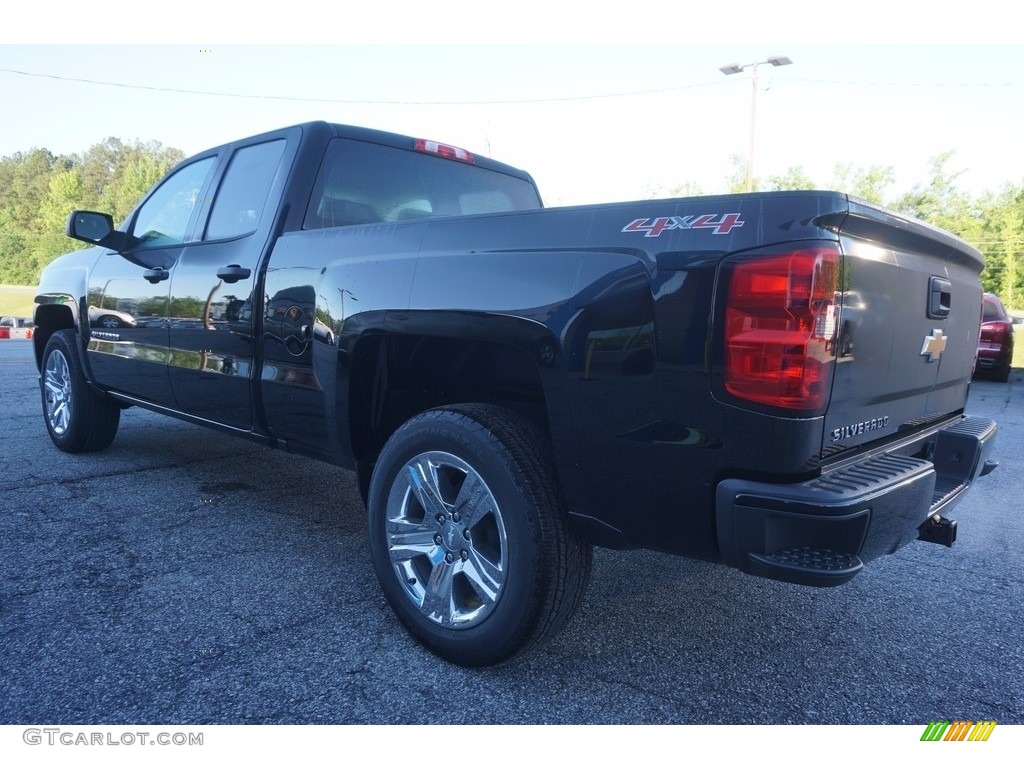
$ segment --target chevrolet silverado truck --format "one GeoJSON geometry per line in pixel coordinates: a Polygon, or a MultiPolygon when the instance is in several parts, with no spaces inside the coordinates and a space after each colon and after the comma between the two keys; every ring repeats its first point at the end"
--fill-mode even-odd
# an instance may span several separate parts
{"type": "Polygon", "coordinates": [[[46,429],[57,448],[70,453],[99,450],[113,442],[123,408],[137,406],[355,470],[367,510],[370,557],[384,595],[408,630],[429,649],[456,664],[480,667],[505,661],[555,635],[579,603],[589,577],[592,547],[649,548],[725,564],[751,574],[804,585],[833,586],[852,580],[866,562],[918,539],[952,546],[957,524],[946,516],[976,479],[992,470],[996,423],[963,413],[979,340],[981,254],[953,235],[836,192],[798,191],[703,197],[546,209],[529,174],[446,144],[315,121],[202,151],[173,169],[118,228],[106,213],[73,211],[66,233],[95,247],[61,256],[42,271],[34,343],[46,429]]]}

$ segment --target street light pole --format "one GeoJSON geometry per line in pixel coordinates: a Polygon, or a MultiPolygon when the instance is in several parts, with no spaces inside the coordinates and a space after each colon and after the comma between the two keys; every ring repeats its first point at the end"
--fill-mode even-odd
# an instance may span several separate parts
{"type": "Polygon", "coordinates": [[[756,109],[757,95],[758,65],[769,64],[776,67],[792,64],[791,60],[784,56],[772,56],[765,59],[742,65],[736,64],[730,64],[720,67],[720,71],[726,75],[738,74],[748,68],[752,69],[751,88],[751,110],[749,144],[747,168],[747,192],[753,191],[753,172],[755,148],[756,109]]]}

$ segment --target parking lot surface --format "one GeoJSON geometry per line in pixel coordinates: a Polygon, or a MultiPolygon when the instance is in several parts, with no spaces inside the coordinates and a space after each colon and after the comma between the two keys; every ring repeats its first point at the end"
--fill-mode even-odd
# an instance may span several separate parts
{"type": "Polygon", "coordinates": [[[968,411],[998,420],[997,471],[979,482],[955,513],[960,537],[953,549],[918,542],[867,566],[849,585],[827,590],[762,581],[718,565],[649,552],[596,551],[594,574],[584,604],[569,627],[543,649],[498,668],[472,672],[440,661],[409,638],[386,605],[370,568],[364,512],[351,473],[132,408],[124,413],[118,438],[106,452],[71,457],[54,449],[44,428],[30,342],[4,341],[0,351],[0,723],[315,723],[360,724],[506,723],[741,724],[925,724],[941,718],[1024,724],[1024,437],[1024,383],[1016,370],[1009,383],[975,382],[968,411]]]}

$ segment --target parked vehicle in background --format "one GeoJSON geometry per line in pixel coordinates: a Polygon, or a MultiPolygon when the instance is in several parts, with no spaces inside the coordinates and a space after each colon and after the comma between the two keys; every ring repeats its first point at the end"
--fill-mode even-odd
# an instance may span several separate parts
{"type": "Polygon", "coordinates": [[[14,338],[27,339],[31,339],[32,337],[35,324],[31,318],[8,316],[0,317],[0,339],[9,339],[14,338]]]}
{"type": "Polygon", "coordinates": [[[91,327],[108,328],[128,328],[135,327],[137,323],[136,319],[131,315],[127,313],[111,309],[97,307],[90,305],[88,308],[88,316],[91,327]]]}
{"type": "Polygon", "coordinates": [[[990,376],[997,381],[1004,382],[1008,381],[1012,365],[1014,341],[1013,322],[997,295],[986,293],[983,298],[983,314],[977,356],[976,375],[983,374],[990,376]]]}

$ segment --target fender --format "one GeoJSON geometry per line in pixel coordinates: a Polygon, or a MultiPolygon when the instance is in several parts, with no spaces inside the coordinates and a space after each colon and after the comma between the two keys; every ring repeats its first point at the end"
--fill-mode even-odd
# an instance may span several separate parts
{"type": "Polygon", "coordinates": [[[94,385],[94,378],[85,353],[85,348],[89,334],[89,324],[81,319],[87,312],[87,288],[89,271],[105,249],[91,248],[70,253],[43,269],[35,298],[36,306],[33,319],[38,329],[34,335],[33,342],[37,368],[41,366],[43,352],[51,334],[56,330],[68,327],[75,329],[84,370],[90,386],[94,385]],[[70,313],[70,325],[66,322],[70,313]]]}

